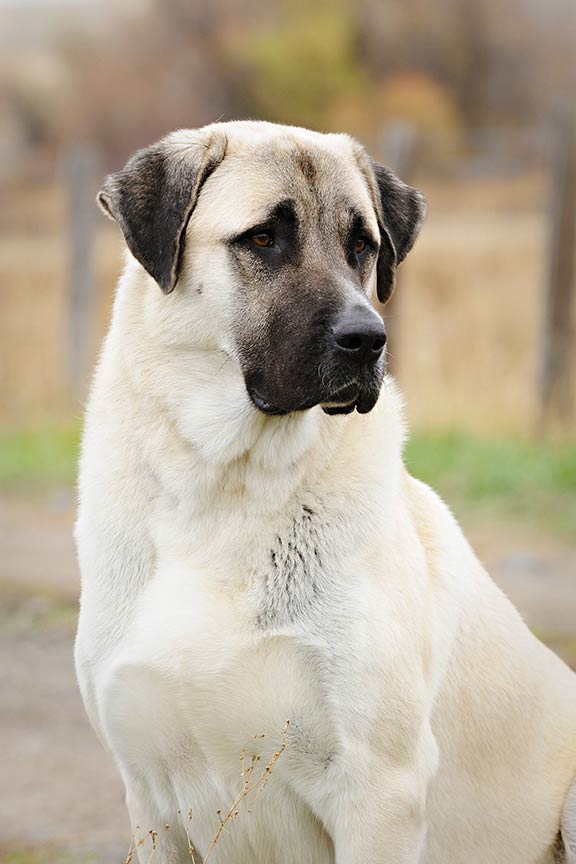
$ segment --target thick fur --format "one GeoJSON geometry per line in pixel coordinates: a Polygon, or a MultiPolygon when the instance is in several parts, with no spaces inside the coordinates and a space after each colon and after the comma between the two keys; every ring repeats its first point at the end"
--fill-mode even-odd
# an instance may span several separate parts
{"type": "MultiPolygon", "coordinates": [[[[132,244],[87,409],[80,474],[80,505],[76,533],[82,576],[81,614],[76,649],[78,677],[91,723],[112,752],[126,785],[128,806],[135,832],[158,831],[156,862],[190,862],[185,826],[200,856],[206,856],[220,821],[242,789],[241,765],[274,763],[264,790],[240,803],[209,857],[214,864],[551,864],[561,856],[576,862],[576,750],[576,677],[528,629],[482,568],[450,512],[434,492],[407,474],[402,462],[402,398],[388,377],[372,411],[331,417],[319,404],[269,417],[256,407],[246,388],[251,345],[270,338],[260,361],[275,368],[274,340],[261,320],[296,281],[256,266],[254,283],[246,253],[230,246],[277,201],[292,200],[306,238],[299,266],[309,266],[306,299],[280,307],[290,329],[301,305],[305,330],[309,304],[323,304],[327,272],[340,303],[365,303],[384,277],[383,297],[390,291],[394,261],[353,269],[337,251],[337,233],[322,223],[322,213],[338,214],[350,199],[381,242],[380,255],[405,255],[422,214],[417,199],[409,194],[411,212],[397,214],[408,199],[376,201],[378,183],[395,184],[389,174],[370,175],[370,163],[352,139],[266,124],[236,123],[173,134],[161,144],[162,155],[176,154],[191,199],[179,192],[169,231],[180,233],[160,249],[147,234],[129,229],[132,244]],[[219,140],[217,165],[205,154],[219,140]],[[286,747],[278,753],[287,719],[286,747]]],[[[106,186],[104,206],[123,225],[116,192],[133,188],[118,177],[106,186]]],[[[308,375],[305,350],[284,367],[288,378],[308,375]]],[[[154,203],[146,193],[128,218],[140,218],[154,203]]],[[[281,374],[264,384],[279,393],[281,374]]],[[[142,863],[150,858],[150,846],[140,849],[142,863]]]]}

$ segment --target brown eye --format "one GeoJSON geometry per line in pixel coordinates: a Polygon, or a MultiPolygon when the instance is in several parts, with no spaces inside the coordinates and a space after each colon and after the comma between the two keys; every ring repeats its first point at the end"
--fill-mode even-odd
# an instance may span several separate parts
{"type": "Polygon", "coordinates": [[[255,234],[251,235],[251,241],[257,246],[263,248],[272,246],[274,242],[274,236],[269,232],[262,231],[255,234]]]}
{"type": "Polygon", "coordinates": [[[366,251],[368,244],[365,238],[359,237],[356,241],[355,247],[355,251],[356,255],[359,255],[366,251]]]}

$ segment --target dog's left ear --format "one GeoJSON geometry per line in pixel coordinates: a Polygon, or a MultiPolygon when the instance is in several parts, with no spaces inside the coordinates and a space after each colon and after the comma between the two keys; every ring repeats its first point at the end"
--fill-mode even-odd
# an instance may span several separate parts
{"type": "Polygon", "coordinates": [[[225,157],[226,137],[213,132],[210,136],[190,130],[190,141],[182,140],[183,133],[177,133],[137,152],[128,162],[123,170],[108,177],[97,198],[99,205],[107,215],[119,224],[128,247],[134,256],[158,284],[165,294],[171,293],[175,288],[180,272],[185,244],[187,226],[203,183],[225,157]]]}
{"type": "Polygon", "coordinates": [[[386,303],[394,289],[396,268],[404,259],[413,246],[426,214],[426,203],[420,192],[403,182],[388,169],[376,162],[372,162],[372,169],[377,195],[376,203],[381,236],[381,246],[377,266],[377,291],[379,302],[386,303]]]}

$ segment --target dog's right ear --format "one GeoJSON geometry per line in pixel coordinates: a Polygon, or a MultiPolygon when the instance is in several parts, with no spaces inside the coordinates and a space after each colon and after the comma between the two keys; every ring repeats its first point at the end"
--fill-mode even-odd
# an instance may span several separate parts
{"type": "Polygon", "coordinates": [[[97,197],[98,204],[108,216],[118,222],[130,251],[166,294],[173,292],[179,276],[185,244],[186,229],[203,183],[222,161],[226,150],[226,137],[220,133],[190,137],[190,144],[182,144],[182,133],[177,133],[135,153],[123,170],[108,177],[97,197]]]}

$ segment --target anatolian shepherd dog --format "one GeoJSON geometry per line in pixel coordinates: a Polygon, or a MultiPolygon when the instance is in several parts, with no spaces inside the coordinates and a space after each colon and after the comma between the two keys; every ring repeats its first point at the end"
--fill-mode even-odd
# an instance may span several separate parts
{"type": "MultiPolygon", "coordinates": [[[[409,476],[401,461],[404,436],[401,398],[392,380],[384,377],[386,332],[370,298],[386,301],[393,289],[396,267],[411,249],[425,212],[421,195],[371,160],[352,137],[255,122],[233,122],[177,132],[136,154],[120,172],[108,178],[99,196],[100,205],[121,227],[129,252],[87,410],[80,473],[80,507],[76,533],[82,574],[82,602],[75,662],[88,715],[122,773],[135,832],[156,831],[153,863],[191,862],[187,833],[198,854],[216,864],[544,864],[576,860],[576,676],[535,638],[480,565],[448,509],[431,489],[409,476]]],[[[147,844],[139,860],[151,860],[147,844]]]]}

